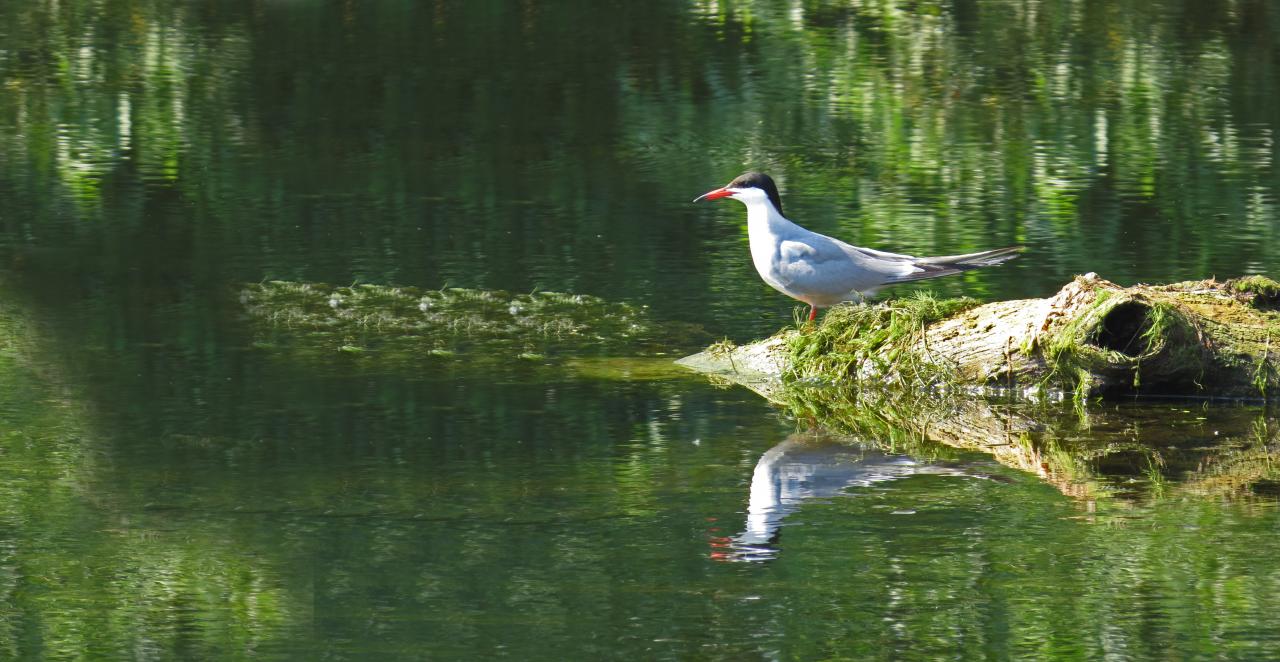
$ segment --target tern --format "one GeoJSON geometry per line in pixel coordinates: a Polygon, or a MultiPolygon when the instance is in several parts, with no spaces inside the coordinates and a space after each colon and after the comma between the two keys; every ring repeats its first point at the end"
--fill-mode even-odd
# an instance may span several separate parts
{"type": "Polygon", "coordinates": [[[861,301],[885,286],[955,274],[977,268],[999,264],[1016,257],[1023,247],[1015,246],[961,255],[918,257],[854,246],[831,237],[805,229],[784,217],[777,187],[767,174],[748,171],[723,187],[705,193],[693,201],[733,198],[747,206],[750,251],[754,265],[762,279],[773,288],[810,306],[809,321],[816,320],[818,310],[846,301],[861,301]]]}

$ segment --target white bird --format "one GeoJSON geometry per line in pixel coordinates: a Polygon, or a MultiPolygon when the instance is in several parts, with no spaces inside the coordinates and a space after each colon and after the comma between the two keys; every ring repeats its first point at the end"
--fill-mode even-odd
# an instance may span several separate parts
{"type": "Polygon", "coordinates": [[[767,174],[748,171],[725,186],[699,196],[694,202],[728,197],[743,202],[747,207],[750,250],[755,268],[766,283],[784,294],[810,305],[809,321],[815,320],[818,310],[846,301],[860,301],[884,286],[954,274],[977,268],[999,264],[1016,257],[1023,247],[1016,246],[960,255],[929,257],[918,257],[858,247],[803,228],[784,217],[777,187],[767,174]]]}

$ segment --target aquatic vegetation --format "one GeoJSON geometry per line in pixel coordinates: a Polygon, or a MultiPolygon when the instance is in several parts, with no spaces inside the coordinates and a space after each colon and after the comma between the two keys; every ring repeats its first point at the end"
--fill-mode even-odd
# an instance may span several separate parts
{"type": "Polygon", "coordinates": [[[516,294],[501,291],[454,288],[435,290],[365,284],[347,286],[277,281],[244,286],[239,297],[249,318],[258,323],[260,348],[288,348],[293,352],[331,355],[336,352],[396,360],[444,360],[465,357],[469,360],[539,363],[564,355],[623,353],[629,356],[657,355],[704,336],[700,329],[678,324],[659,324],[650,319],[645,308],[586,295],[551,292],[516,294]]]}
{"type": "Polygon", "coordinates": [[[663,381],[689,377],[690,373],[677,365],[666,357],[584,357],[568,359],[560,366],[566,373],[577,378],[599,382],[608,381],[623,383],[634,383],[646,381],[663,381]]]}

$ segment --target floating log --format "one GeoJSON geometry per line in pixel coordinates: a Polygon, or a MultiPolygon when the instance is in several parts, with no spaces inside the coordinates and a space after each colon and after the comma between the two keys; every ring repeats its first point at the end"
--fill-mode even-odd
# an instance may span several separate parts
{"type": "Polygon", "coordinates": [[[1078,277],[1049,298],[994,302],[982,305],[971,299],[937,300],[925,295],[872,305],[849,305],[831,309],[820,324],[784,330],[770,338],[739,347],[723,342],[678,363],[766,391],[785,383],[818,382],[894,391],[980,390],[1029,394],[1073,394],[1078,398],[1142,394],[1237,398],[1266,398],[1280,388],[1280,349],[1271,346],[1280,340],[1280,283],[1259,275],[1219,282],[1215,280],[1122,287],[1091,273],[1078,277]]]}

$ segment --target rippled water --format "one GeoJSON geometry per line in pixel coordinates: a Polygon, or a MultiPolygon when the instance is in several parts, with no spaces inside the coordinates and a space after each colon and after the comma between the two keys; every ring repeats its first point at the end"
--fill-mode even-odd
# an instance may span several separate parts
{"type": "Polygon", "coordinates": [[[687,202],[750,167],[775,175],[793,219],[861,245],[911,253],[954,253],[1021,242],[1028,252],[1008,265],[924,284],[931,291],[988,298],[1044,296],[1086,270],[1121,283],[1280,272],[1276,216],[1280,14],[1265,0],[531,3],[185,3],[66,0],[0,6],[0,657],[399,659],[441,658],[1006,659],[1272,658],[1280,654],[1274,411],[1173,402],[1026,414],[1045,421],[1023,446],[995,458],[931,443],[880,419],[858,418],[824,432],[748,393],[671,370],[667,360],[724,337],[743,342],[791,323],[794,304],[760,283],[748,261],[742,207],[687,202]],[[245,284],[275,281],[409,287],[461,298],[498,289],[467,322],[421,329],[432,352],[383,341],[376,319],[355,333],[325,317],[284,322],[245,308],[245,284]],[[569,293],[554,343],[529,332],[523,307],[546,291],[569,293]]]}

